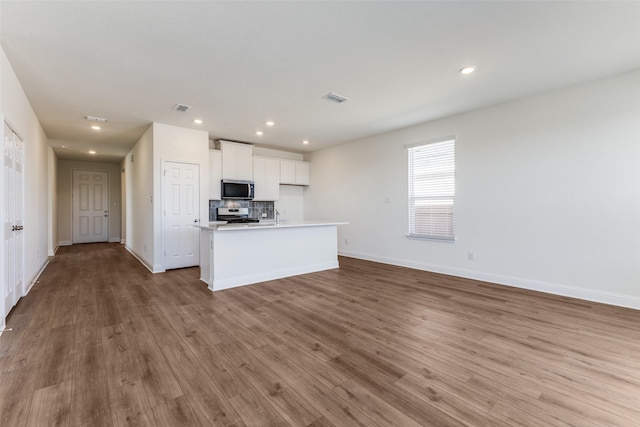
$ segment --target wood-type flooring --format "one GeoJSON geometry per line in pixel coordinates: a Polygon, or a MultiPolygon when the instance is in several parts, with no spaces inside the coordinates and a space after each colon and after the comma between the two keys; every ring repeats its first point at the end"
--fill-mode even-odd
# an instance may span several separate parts
{"type": "Polygon", "coordinates": [[[22,299],[6,320],[9,330],[0,336],[0,425],[4,427],[33,426],[347,426],[640,426],[640,312],[627,309],[348,258],[340,258],[342,268],[212,293],[199,280],[198,267],[152,275],[119,244],[91,244],[60,248],[28,295],[22,299]]]}

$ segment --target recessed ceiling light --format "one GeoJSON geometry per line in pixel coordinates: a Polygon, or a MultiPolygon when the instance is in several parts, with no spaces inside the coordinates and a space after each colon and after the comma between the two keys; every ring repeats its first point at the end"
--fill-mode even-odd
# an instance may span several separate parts
{"type": "Polygon", "coordinates": [[[256,131],[256,135],[261,136],[263,135],[263,132],[261,131],[256,131]]]}
{"type": "Polygon", "coordinates": [[[307,145],[308,143],[309,145],[309,141],[307,140],[303,140],[302,143],[303,144],[307,145]]]}
{"type": "Polygon", "coordinates": [[[197,124],[201,124],[204,122],[200,119],[194,119],[194,123],[197,124]]]}
{"type": "Polygon", "coordinates": [[[472,74],[476,69],[476,67],[474,66],[465,66],[459,70],[460,74],[467,75],[472,74]]]}
{"type": "Polygon", "coordinates": [[[95,152],[97,151],[91,150],[90,149],[89,154],[94,155],[97,153],[95,152]]]}
{"type": "Polygon", "coordinates": [[[264,123],[268,126],[273,126],[276,124],[272,121],[268,121],[264,123]]]}
{"type": "Polygon", "coordinates": [[[101,127],[97,125],[93,125],[90,127],[94,130],[100,130],[101,128],[101,127]]]}

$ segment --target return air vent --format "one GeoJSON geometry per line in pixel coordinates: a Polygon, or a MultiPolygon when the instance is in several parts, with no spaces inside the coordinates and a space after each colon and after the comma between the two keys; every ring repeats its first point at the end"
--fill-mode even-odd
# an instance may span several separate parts
{"type": "Polygon", "coordinates": [[[332,92],[328,93],[323,98],[336,103],[342,103],[348,100],[349,99],[345,97],[332,92]]]}
{"type": "Polygon", "coordinates": [[[180,112],[186,112],[192,107],[184,104],[176,104],[173,109],[180,112]]]}

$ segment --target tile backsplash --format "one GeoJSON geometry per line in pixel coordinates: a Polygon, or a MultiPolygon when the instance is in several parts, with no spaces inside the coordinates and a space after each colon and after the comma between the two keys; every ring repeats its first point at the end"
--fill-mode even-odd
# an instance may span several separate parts
{"type": "Polygon", "coordinates": [[[274,220],[274,201],[260,201],[238,200],[209,200],[209,221],[216,221],[217,207],[244,208],[249,208],[249,218],[257,218],[263,220],[274,220]],[[266,216],[264,219],[261,215],[266,212],[266,216]]]}

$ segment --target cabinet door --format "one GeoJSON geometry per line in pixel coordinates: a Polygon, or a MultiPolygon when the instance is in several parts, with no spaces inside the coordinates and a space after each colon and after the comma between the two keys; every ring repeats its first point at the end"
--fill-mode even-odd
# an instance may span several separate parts
{"type": "Polygon", "coordinates": [[[295,184],[295,177],[296,174],[295,169],[295,161],[287,160],[280,160],[280,184],[295,184]]]}
{"type": "Polygon", "coordinates": [[[255,187],[255,195],[254,200],[259,201],[274,201],[279,199],[279,184],[280,162],[276,159],[253,157],[253,172],[255,187]]]}
{"type": "Polygon", "coordinates": [[[265,184],[266,188],[266,194],[267,200],[274,201],[279,200],[279,196],[280,190],[279,186],[280,182],[280,161],[276,159],[266,159],[265,166],[265,174],[266,180],[265,184]]]}
{"type": "Polygon", "coordinates": [[[238,144],[236,148],[237,150],[237,155],[236,159],[237,165],[237,179],[242,180],[253,180],[253,148],[251,145],[243,144],[238,144]]]}
{"type": "Polygon", "coordinates": [[[222,161],[222,179],[239,179],[237,173],[237,168],[238,150],[235,143],[221,143],[222,161]]]}
{"type": "Polygon", "coordinates": [[[221,190],[222,168],[222,156],[220,151],[216,150],[209,150],[209,200],[221,200],[221,190]]]}
{"type": "Polygon", "coordinates": [[[295,183],[299,185],[309,185],[310,181],[310,170],[309,163],[303,162],[296,162],[295,167],[295,183]]]}
{"type": "Polygon", "coordinates": [[[266,159],[257,157],[254,157],[253,162],[254,190],[254,201],[262,201],[266,200],[266,174],[265,176],[266,168],[266,159]]]}

